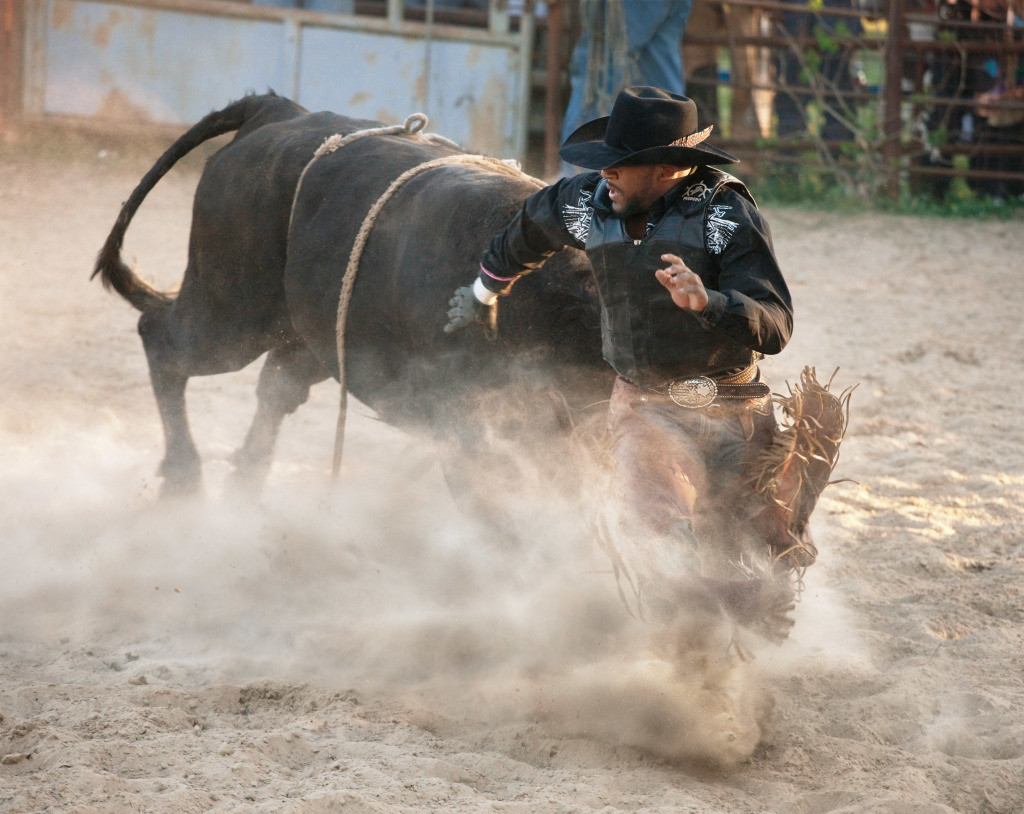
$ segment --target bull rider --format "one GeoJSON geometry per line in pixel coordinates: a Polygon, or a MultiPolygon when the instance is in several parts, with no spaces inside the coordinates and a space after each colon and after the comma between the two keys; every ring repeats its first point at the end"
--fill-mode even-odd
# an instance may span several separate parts
{"type": "Polygon", "coordinates": [[[788,632],[792,577],[815,560],[816,551],[806,530],[808,516],[834,465],[844,424],[842,404],[805,369],[803,390],[792,391],[797,402],[813,401],[827,416],[814,418],[809,438],[779,431],[770,390],[757,365],[762,356],[782,352],[794,329],[791,296],[774,252],[769,227],[743,182],[716,167],[739,160],[706,142],[712,127],[701,129],[693,100],[652,86],[627,87],[617,96],[610,115],[582,125],[565,140],[559,154],[566,163],[594,170],[560,180],[530,196],[510,224],[489,242],[475,284],[457,289],[450,300],[446,333],[491,320],[498,297],[509,293],[516,278],[541,267],[548,256],[568,245],[585,251],[593,270],[600,301],[604,357],[617,373],[608,411],[613,491],[610,553],[618,571],[633,587],[639,611],[667,621],[690,602],[714,603],[741,624],[757,627],[770,638],[783,639],[788,632]],[[807,458],[827,460],[828,466],[808,471],[807,458]]]}

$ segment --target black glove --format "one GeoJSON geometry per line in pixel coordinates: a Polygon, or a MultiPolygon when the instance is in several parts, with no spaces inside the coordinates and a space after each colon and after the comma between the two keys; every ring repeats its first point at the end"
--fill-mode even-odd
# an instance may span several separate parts
{"type": "Polygon", "coordinates": [[[449,309],[447,313],[448,321],[444,328],[444,333],[452,333],[463,328],[475,322],[484,326],[485,334],[490,338],[496,335],[497,325],[497,303],[486,305],[480,302],[475,295],[472,286],[466,286],[456,289],[449,301],[449,309]]]}

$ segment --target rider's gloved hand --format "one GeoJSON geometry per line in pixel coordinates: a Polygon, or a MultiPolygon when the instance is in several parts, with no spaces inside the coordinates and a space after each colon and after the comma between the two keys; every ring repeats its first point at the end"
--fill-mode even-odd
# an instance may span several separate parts
{"type": "Polygon", "coordinates": [[[496,299],[490,304],[485,304],[479,300],[474,292],[474,286],[466,286],[456,289],[449,301],[449,309],[447,313],[448,321],[444,328],[444,333],[452,333],[465,327],[475,322],[483,325],[486,333],[490,336],[496,332],[497,320],[497,304],[496,299]]]}

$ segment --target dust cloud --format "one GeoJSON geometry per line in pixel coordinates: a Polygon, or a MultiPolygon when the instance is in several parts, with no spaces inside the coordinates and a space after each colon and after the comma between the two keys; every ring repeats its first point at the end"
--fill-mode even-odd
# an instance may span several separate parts
{"type": "MultiPolygon", "coordinates": [[[[228,487],[229,468],[222,458],[207,464],[205,497],[157,500],[157,479],[142,473],[156,465],[148,450],[132,449],[114,417],[75,429],[42,408],[34,413],[46,430],[30,445],[5,431],[0,480],[9,524],[0,543],[0,610],[8,637],[62,642],[69,649],[117,638],[135,655],[209,667],[238,682],[258,677],[368,688],[456,714],[471,704],[482,719],[536,721],[556,731],[644,749],[666,758],[735,766],[756,748],[770,701],[727,629],[676,631],[688,643],[669,652],[619,601],[610,564],[596,546],[570,497],[528,488],[514,497],[515,542],[461,514],[448,493],[430,444],[381,426],[363,411],[355,423],[342,480],[333,485],[323,471],[276,472],[261,498],[238,496],[228,487]]],[[[232,415],[230,425],[244,428],[244,418],[232,415]]],[[[330,387],[324,387],[322,411],[328,407],[330,387]]]]}
{"type": "MultiPolygon", "coordinates": [[[[0,410],[0,491],[5,527],[0,544],[0,615],[6,636],[75,651],[115,647],[139,658],[118,666],[137,670],[144,660],[192,666],[225,681],[268,679],[370,689],[457,717],[538,723],[555,732],[635,747],[665,758],[733,767],[752,753],[770,719],[771,693],[754,654],[758,641],[734,642],[732,629],[678,630],[689,650],[654,640],[654,628],[631,617],[618,598],[616,580],[575,500],[527,470],[508,512],[516,527],[500,537],[460,512],[446,488],[432,445],[385,426],[358,404],[350,413],[344,477],[333,487],[327,469],[338,402],[335,385],[320,384],[307,405],[286,421],[267,487],[259,499],[240,497],[229,488],[231,456],[252,417],[258,363],[237,374],[195,379],[189,385],[189,415],[204,464],[205,494],[201,499],[158,500],[162,437],[132,309],[85,279],[93,257],[134,177],[127,169],[117,183],[103,187],[104,206],[73,211],[64,225],[71,234],[91,237],[48,244],[43,264],[52,280],[20,308],[10,307],[24,292],[10,276],[5,324],[20,354],[1,364],[8,395],[0,410]],[[87,295],[72,287],[61,297],[64,275],[74,275],[87,295]]],[[[129,234],[127,255],[163,289],[177,284],[196,175],[174,171],[152,192],[129,234]]],[[[89,173],[43,161],[33,177],[84,196],[91,192],[89,173]]],[[[13,257],[26,268],[39,264],[40,253],[26,238],[14,241],[13,257]]],[[[31,202],[28,184],[11,188],[31,202]]]]}

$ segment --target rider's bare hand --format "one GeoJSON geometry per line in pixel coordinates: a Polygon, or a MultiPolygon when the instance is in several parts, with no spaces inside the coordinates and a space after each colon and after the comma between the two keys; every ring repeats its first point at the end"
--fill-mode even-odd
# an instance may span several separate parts
{"type": "Polygon", "coordinates": [[[655,274],[658,280],[671,294],[673,302],[679,307],[700,312],[708,305],[708,294],[698,275],[688,268],[681,258],[673,254],[662,254],[661,260],[670,264],[665,268],[656,270],[655,274]]]}

